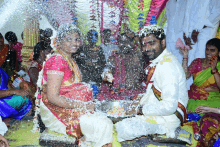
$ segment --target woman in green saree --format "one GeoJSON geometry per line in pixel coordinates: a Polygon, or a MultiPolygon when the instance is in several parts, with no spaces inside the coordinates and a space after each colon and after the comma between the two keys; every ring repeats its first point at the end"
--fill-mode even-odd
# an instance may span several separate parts
{"type": "Polygon", "coordinates": [[[188,49],[181,49],[183,56],[183,67],[187,78],[193,75],[193,83],[190,88],[188,92],[189,96],[189,99],[187,108],[188,112],[195,112],[203,116],[200,120],[199,124],[201,138],[198,142],[196,147],[213,146],[216,139],[216,135],[220,132],[220,112],[218,107],[220,106],[219,102],[220,102],[220,64],[220,39],[214,38],[209,40],[206,44],[205,58],[200,58],[196,59],[191,63],[189,67],[187,67],[188,63],[188,49]]]}
{"type": "Polygon", "coordinates": [[[188,92],[189,96],[189,100],[187,108],[190,111],[195,112],[195,109],[199,106],[219,107],[220,95],[219,91],[220,89],[220,74],[219,76],[220,70],[220,39],[214,38],[209,40],[206,44],[205,58],[198,58],[193,61],[190,65],[191,66],[187,67],[188,63],[188,50],[186,49],[181,49],[181,50],[183,54],[183,68],[188,79],[191,76],[193,76],[193,83],[190,88],[188,92]]]}

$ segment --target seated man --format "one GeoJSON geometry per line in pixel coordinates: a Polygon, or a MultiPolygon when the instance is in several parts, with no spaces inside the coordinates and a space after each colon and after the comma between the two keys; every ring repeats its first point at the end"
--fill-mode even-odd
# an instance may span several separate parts
{"type": "Polygon", "coordinates": [[[106,60],[105,62],[105,57],[103,53],[103,49],[100,47],[96,45],[96,44],[98,40],[98,34],[95,30],[91,30],[87,33],[87,37],[88,45],[84,45],[79,48],[77,52],[73,56],[75,57],[77,65],[79,65],[80,71],[82,72],[83,80],[81,81],[92,84],[97,84],[95,85],[100,86],[102,81],[101,74],[105,66],[106,60]]]}
{"type": "Polygon", "coordinates": [[[102,47],[105,57],[107,63],[107,61],[109,56],[111,56],[113,52],[118,51],[119,51],[119,49],[117,45],[113,44],[110,43],[111,31],[110,29],[104,29],[102,32],[104,42],[100,44],[100,47],[102,47]]]}
{"type": "Polygon", "coordinates": [[[180,126],[186,119],[186,107],[188,102],[188,98],[185,75],[183,70],[181,66],[176,57],[171,54],[166,48],[166,42],[165,37],[164,30],[158,26],[154,25],[149,25],[151,26],[146,26],[140,31],[140,35],[143,53],[145,58],[149,58],[150,62],[149,66],[145,69],[147,76],[147,91],[143,96],[140,101],[140,105],[138,108],[127,113],[134,114],[141,114],[132,118],[128,118],[116,123],[117,137],[118,141],[121,142],[127,140],[131,140],[138,137],[145,136],[149,134],[164,134],[168,137],[174,138],[176,128],[180,126]]]}

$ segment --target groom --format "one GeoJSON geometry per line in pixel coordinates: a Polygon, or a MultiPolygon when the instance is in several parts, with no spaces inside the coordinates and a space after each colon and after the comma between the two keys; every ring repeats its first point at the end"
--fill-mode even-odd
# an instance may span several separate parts
{"type": "Polygon", "coordinates": [[[117,137],[118,141],[121,142],[127,140],[131,140],[138,137],[145,136],[152,134],[164,134],[168,137],[174,138],[176,128],[180,126],[186,119],[186,108],[188,101],[188,96],[186,84],[186,80],[184,72],[181,66],[176,57],[171,54],[166,48],[166,43],[164,31],[163,29],[156,25],[151,25],[149,26],[145,26],[140,32],[140,37],[142,48],[143,55],[146,60],[144,61],[150,60],[150,64],[145,70],[147,76],[146,79],[147,88],[146,92],[140,101],[140,105],[137,110],[130,112],[140,114],[132,118],[128,118],[116,123],[117,137]]]}

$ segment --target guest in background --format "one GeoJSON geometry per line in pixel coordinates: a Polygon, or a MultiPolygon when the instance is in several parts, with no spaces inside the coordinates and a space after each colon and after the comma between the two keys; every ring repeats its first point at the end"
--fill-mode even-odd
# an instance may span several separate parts
{"type": "Polygon", "coordinates": [[[85,82],[97,85],[98,86],[100,86],[102,81],[101,75],[105,66],[106,62],[104,54],[102,48],[96,45],[96,44],[98,40],[98,34],[95,30],[91,30],[87,33],[87,37],[88,45],[84,45],[79,48],[79,51],[77,51],[76,61],[82,73],[83,78],[83,82],[85,82]]]}
{"type": "Polygon", "coordinates": [[[190,90],[188,91],[189,99],[187,109],[194,112],[197,107],[200,106],[219,107],[218,103],[220,100],[220,95],[219,91],[220,87],[220,59],[219,61],[220,53],[220,39],[214,38],[209,40],[206,44],[205,54],[205,58],[198,58],[193,61],[188,68],[188,50],[186,49],[181,49],[181,50],[183,54],[183,65],[182,65],[186,75],[186,79],[193,75],[193,83],[190,87],[190,90]]]}
{"type": "Polygon", "coordinates": [[[104,29],[102,32],[104,42],[100,44],[100,47],[102,47],[105,57],[107,63],[108,57],[112,55],[112,51],[113,52],[119,51],[119,49],[117,45],[111,43],[110,40],[111,34],[111,30],[109,29],[104,29]]]}
{"type": "Polygon", "coordinates": [[[33,59],[28,65],[27,69],[28,75],[29,73],[30,81],[35,85],[36,85],[38,78],[39,73],[42,69],[43,62],[44,62],[46,58],[45,53],[46,48],[44,46],[42,42],[40,42],[36,44],[34,48],[33,59]]]}
{"type": "Polygon", "coordinates": [[[129,37],[125,34],[127,33],[122,33],[119,37],[119,49],[120,47],[119,53],[114,54],[109,57],[107,64],[102,75],[104,81],[109,81],[107,82],[103,82],[102,84],[100,93],[97,95],[97,99],[102,100],[108,100],[113,99],[118,100],[135,99],[140,93],[144,93],[144,91],[141,85],[140,74],[141,76],[142,68],[142,58],[141,53],[139,53],[135,50],[134,43],[130,41],[129,37]]]}
{"type": "Polygon", "coordinates": [[[5,44],[4,43],[4,39],[1,33],[0,34],[0,58],[1,56],[0,61],[0,65],[9,76],[10,77],[11,77],[14,71],[14,70],[18,68],[16,65],[17,61],[16,63],[17,60],[16,59],[16,54],[15,50],[9,48],[9,45],[5,44]]]}
{"type": "Polygon", "coordinates": [[[18,42],[17,37],[15,33],[11,31],[7,32],[5,35],[5,39],[8,41],[9,45],[9,49],[17,51],[16,52],[18,65],[18,69],[15,70],[19,71],[21,68],[21,63],[22,61],[21,52],[23,44],[20,42],[18,42]]]}

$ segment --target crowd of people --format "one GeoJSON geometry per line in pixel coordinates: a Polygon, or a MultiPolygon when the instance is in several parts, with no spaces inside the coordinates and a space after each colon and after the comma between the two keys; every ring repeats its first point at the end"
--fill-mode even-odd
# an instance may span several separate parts
{"type": "Polygon", "coordinates": [[[53,51],[50,45],[51,41],[48,37],[52,34],[47,31],[46,35],[41,35],[41,41],[35,45],[32,60],[29,64],[27,69],[22,68],[22,59],[21,55],[22,43],[18,42],[15,33],[11,32],[6,32],[5,37],[0,33],[0,50],[1,58],[0,62],[1,66],[0,71],[1,76],[0,91],[0,140],[8,146],[7,140],[2,137],[8,129],[1,119],[10,118],[20,119],[27,115],[33,115],[30,111],[35,109],[31,109],[38,104],[40,111],[39,115],[43,124],[50,130],[63,134],[72,136],[77,138],[78,143],[80,142],[82,146],[94,145],[96,147],[111,147],[113,139],[113,123],[109,118],[95,111],[95,105],[97,100],[101,101],[108,100],[139,100],[135,105],[135,109],[128,110],[126,114],[134,114],[135,117],[125,119],[115,124],[115,128],[117,133],[117,140],[121,142],[152,134],[166,134],[167,137],[174,138],[176,129],[187,122],[187,114],[192,113],[201,114],[200,127],[201,138],[198,143],[198,146],[211,146],[218,138],[220,122],[218,101],[220,97],[220,40],[216,38],[212,38],[206,43],[205,58],[201,58],[195,59],[188,67],[188,57],[189,51],[185,48],[179,48],[183,56],[182,66],[177,59],[169,50],[166,45],[166,36],[164,31],[160,26],[154,25],[144,26],[137,36],[135,33],[128,32],[125,24],[125,32],[119,35],[117,39],[117,45],[110,42],[111,30],[107,29],[103,30],[103,44],[97,45],[99,33],[92,29],[86,34],[88,44],[83,43],[81,31],[75,25],[66,23],[60,26],[57,32],[57,36],[56,45],[53,51]],[[29,75],[29,81],[22,80],[16,87],[13,83],[17,80],[11,81],[14,73],[23,70],[29,75]],[[186,79],[192,76],[194,81],[188,92],[187,88],[186,79]],[[98,93],[94,94],[94,86],[98,89],[98,93]],[[4,43],[4,38],[8,41],[8,45],[4,43]],[[136,99],[140,93],[143,97],[136,99]],[[36,98],[38,100],[35,105],[36,98]]]}

